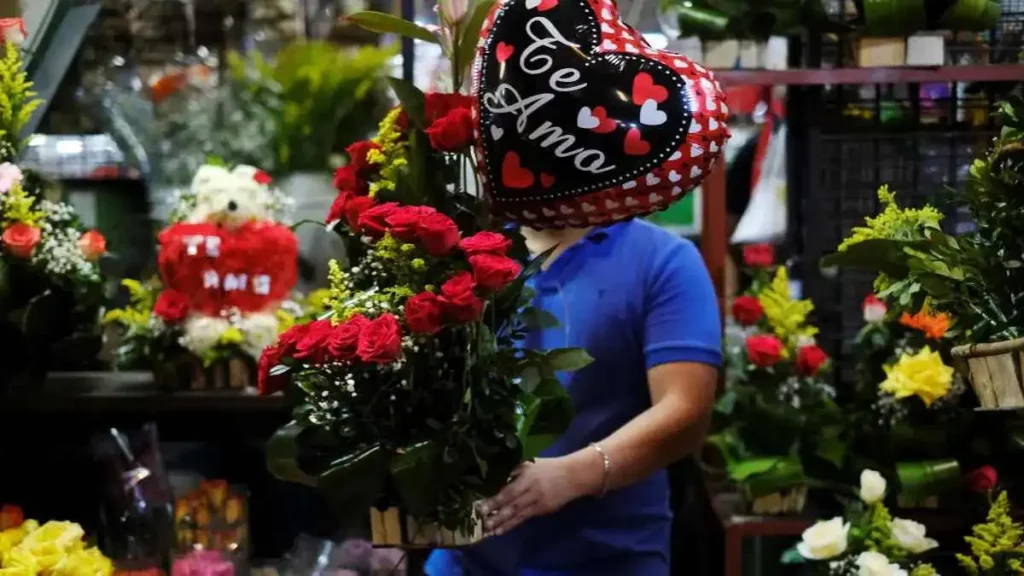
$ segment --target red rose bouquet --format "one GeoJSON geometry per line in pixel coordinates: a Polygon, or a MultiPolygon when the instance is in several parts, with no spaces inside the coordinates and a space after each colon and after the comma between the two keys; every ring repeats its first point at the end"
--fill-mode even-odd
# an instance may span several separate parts
{"type": "Polygon", "coordinates": [[[31,375],[31,380],[41,377],[47,367],[89,365],[101,345],[98,319],[102,297],[102,279],[98,263],[106,250],[105,238],[97,231],[86,232],[71,205],[44,199],[39,177],[12,163],[21,150],[21,129],[40,102],[30,89],[18,50],[10,43],[5,43],[6,54],[0,61],[0,84],[6,111],[0,119],[0,338],[4,343],[4,365],[0,372],[0,387],[31,375]]]}
{"type": "MultiPolygon", "coordinates": [[[[263,354],[260,363],[260,389],[265,394],[291,387],[301,400],[293,421],[277,433],[268,446],[268,466],[278,477],[319,487],[338,508],[363,514],[374,505],[376,510],[398,509],[409,517],[407,526],[441,525],[417,543],[438,545],[467,542],[480,533],[473,503],[498,492],[518,463],[534,457],[562,432],[572,418],[571,403],[555,373],[584,367],[591,358],[578,349],[534,350],[521,346],[530,328],[551,326],[554,317],[529,306],[533,292],[525,283],[544,258],[535,259],[524,271],[525,245],[491,228],[487,202],[467,191],[473,178],[471,98],[460,94],[424,93],[397,79],[391,83],[402,104],[385,117],[375,138],[348,147],[349,163],[336,173],[337,198],[326,217],[327,225],[348,241],[349,267],[330,262],[330,313],[315,321],[294,326],[263,354]]],[[[478,38],[472,28],[461,29],[461,39],[474,47],[478,38]]],[[[377,14],[355,20],[387,21],[388,15],[377,14]]],[[[461,19],[479,26],[488,3],[478,18],[461,19]]]]}
{"type": "Polygon", "coordinates": [[[731,309],[733,322],[727,331],[726,354],[726,393],[716,407],[716,432],[709,441],[719,449],[731,477],[754,502],[758,513],[783,511],[764,506],[766,502],[798,504],[803,497],[780,500],[766,496],[806,487],[812,470],[804,469],[807,460],[822,460],[836,467],[841,463],[839,436],[843,429],[820,428],[839,415],[833,400],[836,391],[825,380],[830,367],[829,357],[815,342],[816,329],[806,322],[814,307],[810,301],[793,298],[786,267],[772,267],[773,249],[768,244],[744,248],[744,257],[752,282],[749,290],[734,299],[731,309]]]}

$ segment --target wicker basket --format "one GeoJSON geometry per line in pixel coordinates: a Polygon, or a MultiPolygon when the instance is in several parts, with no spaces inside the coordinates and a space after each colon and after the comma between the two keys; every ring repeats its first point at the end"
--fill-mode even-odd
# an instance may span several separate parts
{"type": "Polygon", "coordinates": [[[973,344],[953,347],[952,354],[959,370],[968,375],[982,408],[989,409],[1019,408],[1024,406],[1024,374],[1022,374],[1022,362],[1024,362],[1024,338],[985,344],[973,344]]]}
{"type": "Polygon", "coordinates": [[[798,514],[802,512],[806,503],[808,490],[806,486],[798,486],[790,489],[755,498],[749,501],[750,512],[755,515],[785,515],[798,514]]]}
{"type": "Polygon", "coordinates": [[[450,530],[435,524],[421,524],[398,508],[393,507],[385,510],[370,508],[370,514],[373,545],[411,549],[428,548],[452,548],[472,545],[484,539],[482,521],[477,521],[471,533],[450,530]]]}

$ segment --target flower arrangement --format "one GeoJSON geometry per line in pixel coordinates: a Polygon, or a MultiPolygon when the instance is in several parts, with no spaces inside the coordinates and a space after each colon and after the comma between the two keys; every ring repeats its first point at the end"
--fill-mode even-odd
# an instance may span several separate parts
{"type": "Polygon", "coordinates": [[[887,483],[884,477],[875,470],[863,470],[860,477],[859,500],[851,502],[845,515],[819,521],[803,532],[801,541],[796,546],[796,554],[787,554],[786,558],[792,561],[813,562],[821,573],[836,576],[933,576],[937,574],[933,566],[920,560],[920,555],[938,547],[938,542],[927,536],[925,526],[912,520],[893,518],[883,502],[886,495],[887,483]]]}
{"type": "MultiPolygon", "coordinates": [[[[458,94],[422,93],[408,83],[391,80],[401,105],[385,116],[374,139],[349,146],[350,163],[335,174],[339,194],[326,218],[328,226],[349,242],[350,268],[331,261],[329,315],[291,328],[260,359],[260,390],[268,394],[294,384],[304,398],[292,423],[279,430],[268,446],[268,467],[281,478],[318,486],[339,506],[352,510],[399,508],[420,526],[434,524],[472,539],[483,530],[475,517],[474,502],[498,492],[518,463],[534,457],[564,430],[572,416],[571,402],[556,373],[583,368],[591,358],[580,349],[536,350],[522,346],[530,328],[553,325],[554,317],[528,305],[533,295],[526,281],[544,260],[537,257],[524,271],[516,258],[525,252],[523,244],[491,228],[486,201],[467,192],[468,179],[477,177],[470,158],[473,138],[471,98],[458,94]]],[[[477,17],[468,16],[448,24],[471,54],[487,5],[477,17]]]]}
{"type": "Polygon", "coordinates": [[[302,302],[288,297],[296,278],[297,242],[292,231],[278,222],[288,207],[288,201],[272,188],[270,177],[263,171],[243,165],[230,170],[222,166],[206,165],[196,175],[189,191],[179,195],[170,225],[160,233],[160,277],[144,283],[128,279],[123,283],[130,295],[127,307],[108,311],[104,321],[122,328],[122,345],[116,352],[116,365],[121,368],[175,369],[184,353],[199,360],[204,367],[238,358],[249,358],[253,365],[265,347],[273,343],[278,335],[306,313],[302,302]]]}
{"type": "Polygon", "coordinates": [[[1011,506],[1007,493],[1003,490],[991,501],[986,521],[973,527],[971,536],[965,536],[965,542],[970,546],[970,554],[957,554],[957,560],[967,573],[973,576],[984,574],[1024,574],[1024,526],[1013,520],[1010,514],[1011,506]]]}
{"type": "Polygon", "coordinates": [[[51,521],[41,525],[36,520],[25,520],[0,531],[0,574],[7,576],[111,576],[114,571],[114,564],[95,547],[86,547],[84,540],[85,532],[77,523],[51,521]]]}
{"type": "Polygon", "coordinates": [[[757,498],[795,487],[806,487],[808,480],[801,453],[820,454],[828,461],[841,462],[842,448],[834,417],[838,415],[833,400],[835,391],[825,378],[829,369],[829,357],[813,340],[817,329],[806,322],[813,309],[811,301],[792,298],[787,271],[783,266],[774,267],[771,246],[745,246],[744,259],[752,281],[750,288],[732,302],[732,317],[738,325],[732,328],[726,342],[726,392],[716,406],[716,433],[708,440],[718,448],[726,462],[730,478],[739,484],[758,508],[757,498]]]}
{"type": "MultiPolygon", "coordinates": [[[[7,43],[0,65],[0,219],[0,319],[0,337],[13,347],[7,349],[13,365],[13,375],[39,369],[51,362],[50,351],[55,344],[75,336],[88,337],[97,325],[99,304],[102,299],[102,280],[98,261],[106,252],[106,240],[97,230],[85,231],[71,206],[44,198],[42,183],[36,175],[25,172],[12,163],[22,147],[21,130],[40,103],[32,91],[18,49],[7,43]]],[[[96,350],[80,339],[70,352],[94,354],[96,350]]]]}

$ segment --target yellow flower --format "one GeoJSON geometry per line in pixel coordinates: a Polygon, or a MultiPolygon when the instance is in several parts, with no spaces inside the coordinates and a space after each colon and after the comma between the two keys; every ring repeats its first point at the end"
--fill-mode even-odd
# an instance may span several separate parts
{"type": "Polygon", "coordinates": [[[96,547],[71,553],[53,572],[53,576],[110,576],[114,571],[114,566],[111,560],[104,556],[96,547]]]}
{"type": "Polygon", "coordinates": [[[275,316],[278,322],[278,333],[282,333],[293,326],[296,320],[295,316],[280,308],[275,311],[275,316]]]}
{"type": "Polygon", "coordinates": [[[38,573],[32,567],[18,566],[10,566],[12,567],[0,568],[0,576],[38,576],[38,573]]]}
{"type": "Polygon", "coordinates": [[[60,550],[67,551],[81,549],[83,545],[84,531],[80,525],[76,523],[63,521],[50,521],[28,534],[18,547],[32,548],[44,544],[55,544],[60,550]]]}
{"type": "Polygon", "coordinates": [[[220,336],[218,340],[218,345],[239,345],[243,343],[245,338],[241,331],[236,327],[233,326],[226,329],[220,336]]]}
{"type": "Polygon", "coordinates": [[[891,393],[898,399],[916,395],[928,406],[948,393],[951,386],[954,370],[944,364],[940,355],[926,346],[917,353],[912,355],[904,353],[895,365],[884,366],[887,378],[880,386],[881,391],[891,393]]]}
{"type": "Polygon", "coordinates": [[[938,229],[943,216],[939,211],[929,205],[919,209],[902,209],[895,203],[895,194],[889,190],[885,184],[878,191],[878,197],[883,207],[882,212],[874,217],[866,217],[865,222],[866,226],[854,228],[849,236],[839,246],[838,251],[842,252],[852,245],[870,239],[912,240],[923,239],[923,229],[932,228],[938,229]]]}
{"type": "Polygon", "coordinates": [[[770,285],[757,295],[758,300],[764,310],[765,317],[776,335],[789,346],[795,346],[800,337],[813,337],[817,332],[817,327],[805,325],[807,315],[815,308],[810,300],[794,300],[790,294],[788,274],[785,267],[780,266],[770,285]]]}
{"type": "Polygon", "coordinates": [[[3,215],[3,225],[8,226],[18,222],[30,225],[37,226],[46,214],[42,211],[32,209],[34,199],[25,191],[20,183],[15,183],[6,194],[0,197],[0,211],[3,215]]]}

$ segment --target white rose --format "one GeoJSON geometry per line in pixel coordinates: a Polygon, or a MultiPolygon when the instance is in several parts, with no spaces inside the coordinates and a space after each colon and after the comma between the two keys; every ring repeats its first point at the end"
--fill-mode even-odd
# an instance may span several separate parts
{"type": "Polygon", "coordinates": [[[223,318],[208,316],[193,316],[186,320],[183,327],[184,335],[178,340],[181,345],[193,353],[200,356],[215,346],[218,342],[221,336],[230,326],[229,322],[223,318]]]}
{"type": "Polygon", "coordinates": [[[870,504],[877,502],[883,499],[886,493],[887,483],[884,477],[877,471],[867,469],[862,472],[860,479],[860,489],[859,493],[860,497],[865,503],[870,504]]]}
{"type": "Polygon", "coordinates": [[[273,313],[256,313],[241,317],[237,323],[237,327],[243,332],[244,340],[241,346],[245,353],[255,358],[259,358],[263,350],[275,342],[278,336],[278,320],[273,313]]]}
{"type": "Polygon", "coordinates": [[[926,537],[926,527],[919,523],[911,520],[896,518],[891,521],[890,526],[892,536],[901,548],[913,553],[918,554],[937,547],[938,543],[936,540],[926,537]]]}
{"type": "Polygon", "coordinates": [[[855,561],[859,569],[858,576],[906,576],[906,572],[899,565],[891,563],[885,555],[877,552],[869,551],[860,554],[855,561]]]}
{"type": "Polygon", "coordinates": [[[797,544],[797,550],[805,558],[815,560],[824,560],[833,558],[845,552],[847,545],[847,537],[850,526],[849,522],[844,524],[842,517],[836,517],[830,520],[818,522],[803,532],[801,542],[797,544]]]}

